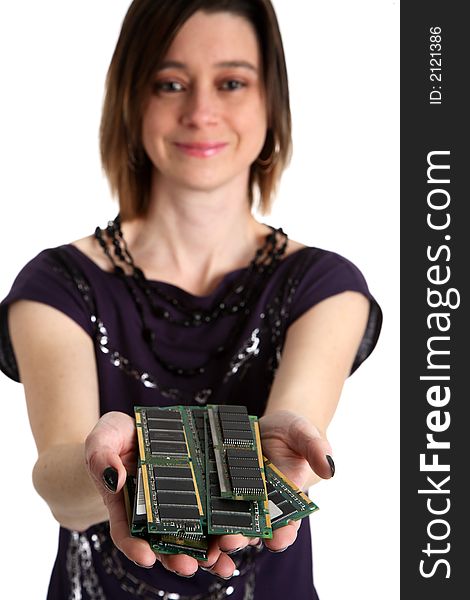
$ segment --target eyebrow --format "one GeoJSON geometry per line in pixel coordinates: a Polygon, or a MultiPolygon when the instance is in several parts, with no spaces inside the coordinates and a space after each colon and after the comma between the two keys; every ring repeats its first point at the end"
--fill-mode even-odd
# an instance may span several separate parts
{"type": "MultiPolygon", "coordinates": [[[[258,69],[251,63],[247,61],[241,60],[232,60],[230,61],[224,61],[216,63],[214,66],[218,68],[245,68],[257,73],[258,69]]],[[[159,64],[156,71],[173,68],[182,69],[187,69],[187,64],[177,61],[167,60],[159,64]]]]}

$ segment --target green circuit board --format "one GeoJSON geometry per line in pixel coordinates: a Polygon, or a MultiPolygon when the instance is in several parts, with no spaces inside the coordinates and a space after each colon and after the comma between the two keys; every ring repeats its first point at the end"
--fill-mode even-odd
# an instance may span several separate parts
{"type": "Polygon", "coordinates": [[[134,408],[139,452],[136,476],[128,476],[124,493],[131,536],[146,538],[154,552],[172,554],[184,553],[201,560],[206,560],[210,535],[220,535],[240,533],[248,537],[271,538],[274,530],[285,525],[290,521],[301,519],[318,510],[318,506],[263,455],[257,417],[248,415],[245,407],[236,405],[210,405],[206,407],[171,406],[167,407],[146,407],[138,406],[134,408]]]}
{"type": "MultiPolygon", "coordinates": [[[[268,503],[266,497],[249,500],[244,500],[222,497],[216,463],[216,459],[209,427],[209,418],[207,414],[206,421],[206,475],[207,497],[207,524],[209,534],[215,534],[219,535],[240,533],[248,537],[272,538],[271,520],[268,503]]],[[[245,467],[239,466],[238,470],[251,470],[249,459],[245,467]]],[[[240,465],[244,464],[242,458],[240,465]]]]}
{"type": "Polygon", "coordinates": [[[205,478],[200,466],[204,458],[200,455],[201,449],[197,437],[193,435],[191,412],[182,407],[157,408],[135,407],[135,414],[143,488],[147,517],[147,526],[149,533],[162,534],[174,534],[180,537],[187,535],[203,535],[205,528],[205,478]]]}
{"type": "Polygon", "coordinates": [[[271,525],[273,530],[288,524],[292,520],[298,520],[308,516],[319,508],[310,498],[291,481],[284,476],[265,456],[264,463],[267,482],[268,500],[269,510],[271,518],[271,525]]]}

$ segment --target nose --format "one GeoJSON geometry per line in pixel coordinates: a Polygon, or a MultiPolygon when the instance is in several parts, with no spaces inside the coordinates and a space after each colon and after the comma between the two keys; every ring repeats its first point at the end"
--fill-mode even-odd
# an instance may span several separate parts
{"type": "Polygon", "coordinates": [[[195,86],[187,93],[186,100],[182,108],[181,122],[186,126],[193,127],[202,127],[217,123],[219,112],[219,100],[217,97],[217,91],[212,88],[200,85],[201,86],[195,86]]]}

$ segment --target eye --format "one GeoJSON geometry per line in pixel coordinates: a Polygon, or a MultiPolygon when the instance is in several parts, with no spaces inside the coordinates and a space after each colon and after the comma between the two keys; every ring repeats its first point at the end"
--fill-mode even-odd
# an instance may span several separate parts
{"type": "Polygon", "coordinates": [[[153,88],[154,93],[171,93],[180,92],[184,90],[184,86],[180,83],[176,81],[170,80],[165,81],[158,81],[154,83],[153,88]]]}
{"type": "Polygon", "coordinates": [[[226,91],[232,91],[240,89],[244,87],[246,87],[246,83],[242,81],[235,79],[231,79],[222,83],[221,88],[222,89],[226,91]]]}

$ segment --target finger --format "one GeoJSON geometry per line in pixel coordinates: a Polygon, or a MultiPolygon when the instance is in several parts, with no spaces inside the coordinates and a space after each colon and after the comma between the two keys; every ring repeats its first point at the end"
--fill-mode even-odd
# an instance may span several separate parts
{"type": "Polygon", "coordinates": [[[234,553],[246,547],[250,543],[250,538],[246,537],[241,534],[228,534],[219,536],[219,547],[221,551],[227,554],[234,553]]]}
{"type": "Polygon", "coordinates": [[[149,545],[145,540],[135,538],[130,535],[127,515],[122,490],[126,480],[127,473],[120,455],[127,452],[135,445],[135,424],[133,419],[124,413],[112,412],[102,416],[88,436],[85,443],[85,458],[89,474],[93,480],[108,510],[110,525],[110,533],[114,543],[128,558],[142,566],[150,567],[155,563],[156,557],[149,545]]]}
{"type": "Polygon", "coordinates": [[[207,565],[200,564],[200,566],[203,570],[207,571],[224,579],[229,579],[232,577],[235,570],[235,564],[231,558],[225,553],[221,552],[217,559],[214,563],[210,563],[209,560],[207,565]]]}
{"type": "Polygon", "coordinates": [[[272,539],[264,539],[263,541],[265,546],[272,552],[282,552],[294,543],[297,537],[301,522],[300,521],[289,521],[288,524],[274,531],[272,539]]]}
{"type": "Polygon", "coordinates": [[[161,563],[166,569],[182,577],[192,577],[198,571],[198,563],[196,559],[185,554],[172,555],[162,554],[161,557],[161,563]]]}
{"type": "Polygon", "coordinates": [[[218,541],[220,539],[216,536],[210,536],[209,541],[209,545],[207,553],[207,560],[198,560],[198,565],[205,568],[210,567],[215,564],[220,556],[221,552],[218,541]]]}
{"type": "Polygon", "coordinates": [[[261,538],[250,538],[248,545],[253,546],[259,546],[263,544],[263,542],[261,538]]]}
{"type": "Polygon", "coordinates": [[[333,460],[331,447],[327,439],[320,434],[316,427],[311,424],[307,419],[302,418],[298,418],[291,423],[288,432],[288,444],[294,451],[302,456],[309,462],[310,466],[318,476],[324,479],[329,479],[334,475],[335,469],[333,460]]]}
{"type": "Polygon", "coordinates": [[[109,513],[110,529],[110,535],[115,545],[131,560],[145,567],[152,567],[156,560],[156,556],[146,541],[131,536],[129,530],[129,525],[122,492],[115,494],[107,492],[104,501],[109,513]]]}
{"type": "Polygon", "coordinates": [[[120,456],[129,452],[135,445],[135,424],[132,418],[122,413],[112,412],[105,415],[101,418],[87,437],[85,444],[85,457],[87,468],[99,491],[104,498],[109,491],[119,491],[124,485],[127,473],[120,456]]]}

